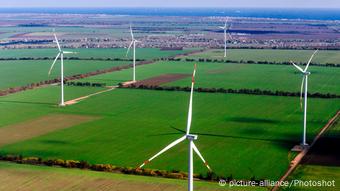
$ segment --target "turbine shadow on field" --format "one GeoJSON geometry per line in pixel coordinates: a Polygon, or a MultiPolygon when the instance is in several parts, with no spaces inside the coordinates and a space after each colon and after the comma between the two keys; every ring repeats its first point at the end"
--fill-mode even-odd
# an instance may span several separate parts
{"type": "MultiPolygon", "coordinates": [[[[225,138],[238,139],[256,141],[261,141],[266,142],[273,143],[278,146],[281,147],[288,149],[291,149],[297,142],[293,140],[281,139],[276,139],[262,138],[250,137],[242,136],[224,135],[219,134],[205,133],[194,132],[191,134],[194,134],[200,136],[205,136],[216,137],[225,138]]],[[[177,132],[167,133],[158,134],[148,135],[151,136],[158,136],[177,135],[183,135],[186,133],[185,131],[175,127],[171,126],[169,127],[179,132],[175,133],[177,132]]],[[[287,136],[290,137],[297,137],[295,136],[287,136]]]]}
{"type": "Polygon", "coordinates": [[[43,141],[38,141],[45,144],[50,144],[65,145],[70,143],[66,141],[52,140],[41,140],[43,141]]]}
{"type": "Polygon", "coordinates": [[[280,122],[276,120],[275,120],[259,118],[245,117],[235,117],[233,118],[229,118],[228,121],[243,123],[261,123],[272,124],[276,124],[280,122]]]}
{"type": "Polygon", "coordinates": [[[302,163],[305,164],[311,165],[332,166],[340,166],[340,152],[338,152],[338,147],[336,146],[340,145],[340,132],[338,132],[331,135],[327,135],[323,137],[321,137],[318,141],[311,149],[307,155],[303,158],[302,163]]]}
{"type": "Polygon", "coordinates": [[[32,104],[47,105],[56,105],[53,103],[39,102],[35,102],[31,101],[33,102],[23,101],[15,101],[7,100],[5,101],[0,101],[0,103],[13,103],[28,104],[32,104]]]}

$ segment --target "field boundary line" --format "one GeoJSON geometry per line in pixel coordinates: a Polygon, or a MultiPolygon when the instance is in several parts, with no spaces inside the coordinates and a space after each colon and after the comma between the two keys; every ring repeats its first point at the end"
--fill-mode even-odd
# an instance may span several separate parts
{"type": "Polygon", "coordinates": [[[104,90],[94,93],[84,96],[74,99],[70,100],[65,102],[65,105],[72,105],[77,103],[83,100],[96,95],[111,91],[117,88],[119,86],[113,86],[111,87],[107,88],[109,89],[104,90]]]}
{"type": "MultiPolygon", "coordinates": [[[[44,87],[48,85],[54,84],[58,84],[62,81],[58,78],[50,80],[45,80],[38,82],[32,82],[31,84],[24,86],[11,87],[6,89],[0,89],[0,97],[5,96],[10,94],[14,94],[18,92],[34,89],[41,87],[44,87]]],[[[77,74],[70,76],[65,76],[64,81],[69,81],[82,79],[98,75],[115,72],[128,69],[133,68],[133,64],[131,63],[129,64],[125,64],[105,69],[89,72],[81,74],[77,74]]],[[[161,58],[157,59],[154,59],[139,61],[136,62],[136,66],[138,66],[150,64],[154,64],[162,60],[161,59],[161,58]]],[[[178,55],[163,57],[166,59],[175,58],[181,56],[185,56],[196,53],[203,50],[195,50],[197,51],[193,51],[186,53],[182,53],[176,54],[178,55]]]]}
{"type": "MultiPolygon", "coordinates": [[[[311,144],[310,147],[305,147],[291,162],[290,166],[284,175],[280,178],[279,182],[281,182],[285,181],[288,176],[293,172],[300,163],[304,156],[307,154],[311,147],[313,147],[315,144],[320,138],[334,123],[340,115],[340,109],[327,123],[320,131],[314,139],[311,144]]],[[[278,191],[280,188],[280,184],[276,184],[271,190],[272,191],[278,191]]]]}

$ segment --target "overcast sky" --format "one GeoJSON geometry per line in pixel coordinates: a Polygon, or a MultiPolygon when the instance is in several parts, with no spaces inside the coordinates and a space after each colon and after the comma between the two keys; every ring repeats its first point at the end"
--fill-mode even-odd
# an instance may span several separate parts
{"type": "Polygon", "coordinates": [[[340,8],[340,0],[0,0],[0,8],[5,7],[270,7],[293,8],[340,8]]]}

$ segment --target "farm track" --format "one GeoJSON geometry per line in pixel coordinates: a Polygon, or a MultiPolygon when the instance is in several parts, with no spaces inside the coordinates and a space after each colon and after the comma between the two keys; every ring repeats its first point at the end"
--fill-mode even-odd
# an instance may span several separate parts
{"type": "MultiPolygon", "coordinates": [[[[308,152],[322,136],[334,123],[338,118],[340,115],[340,111],[338,111],[335,116],[330,119],[326,125],[325,125],[314,139],[310,146],[308,147],[306,147],[292,160],[289,168],[284,175],[280,178],[279,182],[285,181],[288,176],[293,172],[300,163],[304,157],[305,157],[308,152]]],[[[274,187],[273,187],[271,191],[278,191],[280,188],[278,184],[274,187]]]]}
{"type": "Polygon", "coordinates": [[[66,102],[65,101],[65,105],[72,105],[77,103],[83,100],[93,96],[101,94],[106,92],[111,91],[117,88],[119,86],[112,86],[114,87],[110,87],[106,90],[100,91],[92,94],[86,95],[88,96],[84,96],[71,100],[70,100],[66,102]]]}

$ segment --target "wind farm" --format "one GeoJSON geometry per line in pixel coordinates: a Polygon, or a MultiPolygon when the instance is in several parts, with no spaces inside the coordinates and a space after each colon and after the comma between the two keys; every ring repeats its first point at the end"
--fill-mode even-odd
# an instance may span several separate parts
{"type": "Polygon", "coordinates": [[[0,20],[0,188],[6,190],[166,190],[170,191],[269,190],[337,190],[340,176],[338,154],[335,147],[339,142],[338,128],[340,117],[340,77],[338,20],[319,18],[294,18],[292,14],[282,18],[268,11],[258,10],[262,17],[253,17],[246,9],[236,13],[247,16],[232,15],[234,10],[209,9],[208,14],[200,9],[114,9],[109,12],[105,9],[92,10],[82,9],[69,10],[60,8],[58,14],[48,9],[30,13],[8,12],[0,20]],[[295,185],[295,180],[306,182],[324,181],[323,186],[295,185]],[[292,183],[291,187],[283,185],[286,181],[292,183]]]}

